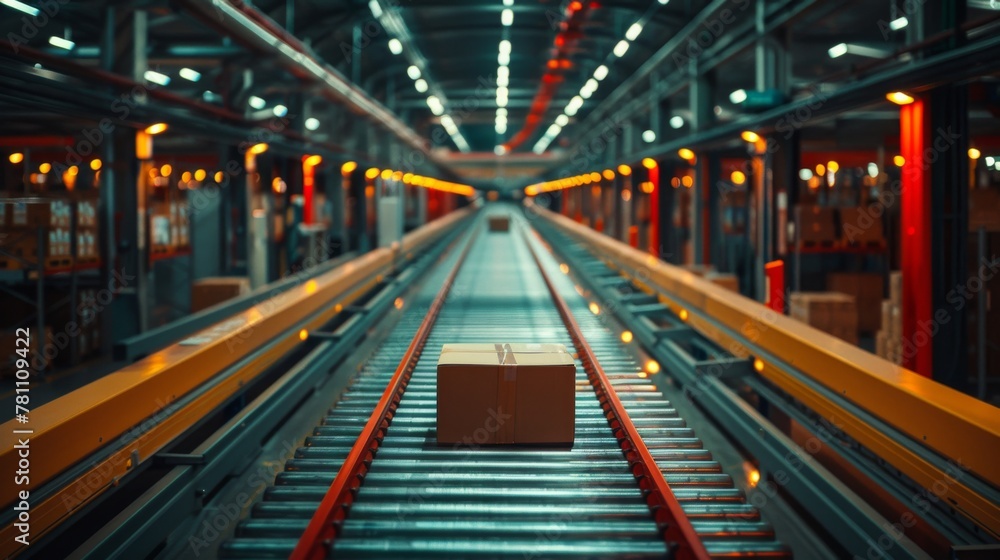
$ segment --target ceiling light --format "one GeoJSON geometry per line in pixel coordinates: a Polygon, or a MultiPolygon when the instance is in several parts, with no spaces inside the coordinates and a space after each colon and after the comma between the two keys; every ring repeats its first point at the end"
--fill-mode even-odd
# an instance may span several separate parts
{"type": "Polygon", "coordinates": [[[427,98],[427,104],[431,110],[433,114],[438,116],[444,113],[444,109],[442,104],[440,100],[437,96],[432,95],[427,98]]]}
{"type": "Polygon", "coordinates": [[[747,98],[747,93],[745,89],[738,89],[731,93],[729,97],[731,102],[735,104],[740,104],[744,102],[747,98]]]}
{"type": "Polygon", "coordinates": [[[249,105],[253,108],[258,110],[263,109],[266,105],[266,101],[258,96],[250,96],[248,100],[249,105]]]}
{"type": "MultiPolygon", "coordinates": [[[[505,88],[509,86],[509,79],[508,75],[504,74],[502,75],[498,74],[496,86],[505,88]]],[[[500,68],[506,68],[505,66],[500,68]]]]}
{"type": "Polygon", "coordinates": [[[505,155],[507,151],[506,147],[502,145],[497,145],[494,149],[494,151],[495,155],[500,156],[505,155]]]}
{"type": "Polygon", "coordinates": [[[427,91],[429,87],[427,83],[424,79],[417,79],[414,84],[415,88],[418,92],[423,93],[427,91]]]}
{"type": "Polygon", "coordinates": [[[968,157],[973,160],[978,160],[981,156],[981,152],[979,149],[975,148],[969,148],[968,151],[968,157]]]}
{"type": "Polygon", "coordinates": [[[497,122],[495,125],[495,132],[498,134],[505,134],[507,129],[507,123],[505,122],[497,122]]]}
{"type": "Polygon", "coordinates": [[[756,133],[752,131],[743,131],[741,134],[741,138],[746,142],[751,143],[755,143],[760,140],[760,136],[756,133]]]}
{"type": "Polygon", "coordinates": [[[647,130],[642,133],[642,137],[643,141],[647,143],[653,143],[656,139],[656,133],[652,130],[647,130]]]}
{"type": "Polygon", "coordinates": [[[505,108],[498,108],[496,111],[497,116],[501,116],[501,115],[505,117],[508,116],[508,110],[505,108]]]}
{"type": "Polygon", "coordinates": [[[873,178],[877,178],[879,174],[879,169],[877,164],[873,162],[869,162],[867,166],[867,171],[869,176],[873,178]]]}
{"type": "Polygon", "coordinates": [[[145,130],[145,132],[150,135],[156,135],[162,133],[168,129],[168,125],[165,123],[159,122],[161,123],[155,123],[149,126],[145,130]]]}
{"type": "Polygon", "coordinates": [[[503,5],[507,7],[513,6],[514,2],[514,0],[503,0],[503,5]]]}
{"type": "Polygon", "coordinates": [[[60,37],[52,36],[49,39],[49,43],[54,46],[67,50],[72,50],[75,46],[74,42],[60,37]]]}
{"type": "Polygon", "coordinates": [[[505,66],[509,65],[510,61],[510,53],[501,51],[498,55],[498,64],[501,66],[505,66]]]}
{"type": "Polygon", "coordinates": [[[804,181],[808,181],[812,179],[814,175],[812,170],[808,168],[802,168],[799,172],[799,178],[804,181]]]}
{"type": "Polygon", "coordinates": [[[222,100],[221,96],[209,90],[203,91],[202,97],[203,101],[208,102],[221,102],[222,100]]]}
{"type": "Polygon", "coordinates": [[[314,131],[318,129],[320,125],[320,121],[315,118],[311,117],[305,120],[304,126],[307,130],[314,131]]]}
{"type": "Polygon", "coordinates": [[[511,44],[509,40],[503,39],[499,44],[499,52],[506,53],[510,54],[511,50],[511,44]]]}
{"type": "Polygon", "coordinates": [[[393,38],[388,41],[388,47],[391,53],[395,55],[398,55],[402,53],[403,49],[402,43],[396,38],[393,38]]]}
{"type": "Polygon", "coordinates": [[[622,57],[627,51],[629,47],[629,42],[626,40],[620,40],[616,45],[613,50],[613,54],[618,57],[622,57]]]}
{"type": "Polygon", "coordinates": [[[668,0],[658,0],[659,4],[664,5],[665,5],[670,1],[668,0]]]}
{"type": "Polygon", "coordinates": [[[375,18],[379,18],[382,16],[383,12],[379,3],[378,0],[370,0],[368,5],[370,10],[375,18]]]}
{"type": "Polygon", "coordinates": [[[506,66],[499,66],[498,69],[497,73],[498,77],[502,76],[506,78],[509,77],[509,68],[506,66]]]}
{"type": "Polygon", "coordinates": [[[501,14],[501,22],[503,26],[511,26],[513,22],[514,17],[513,10],[509,8],[505,8],[501,14]]]}
{"type": "Polygon", "coordinates": [[[569,116],[574,116],[582,105],[584,101],[582,97],[578,96],[574,96],[567,105],[565,109],[565,114],[569,116]]]}
{"type": "Polygon", "coordinates": [[[626,32],[625,37],[630,41],[634,41],[640,34],[643,28],[642,23],[637,22],[632,24],[626,32]]]}
{"type": "Polygon", "coordinates": [[[669,121],[669,125],[674,129],[680,129],[684,124],[684,119],[679,116],[673,116],[669,121]]]}
{"type": "Polygon", "coordinates": [[[39,10],[31,6],[25,4],[16,0],[0,0],[0,4],[2,4],[14,9],[30,15],[35,16],[39,15],[39,10]]]}
{"type": "Polygon", "coordinates": [[[180,77],[185,79],[189,81],[195,82],[199,81],[201,77],[200,73],[192,69],[184,67],[186,68],[180,68],[179,73],[180,77]]]}
{"type": "Polygon", "coordinates": [[[286,106],[279,104],[272,109],[273,114],[278,117],[283,117],[287,115],[288,111],[286,106]]]}
{"type": "Polygon", "coordinates": [[[148,70],[144,72],[144,77],[147,81],[163,86],[165,86],[169,84],[171,80],[169,76],[152,70],[148,70]]]}
{"type": "Polygon", "coordinates": [[[844,55],[848,53],[848,45],[845,43],[840,43],[828,49],[828,54],[830,58],[837,58],[844,55]]]}
{"type": "Polygon", "coordinates": [[[560,125],[554,123],[546,130],[546,136],[553,138],[557,136],[561,132],[562,128],[560,125]]]}
{"type": "Polygon", "coordinates": [[[591,78],[586,82],[584,87],[585,87],[592,91],[590,92],[594,92],[598,89],[599,85],[598,81],[595,79],[591,78]]]}
{"type": "Polygon", "coordinates": [[[889,23],[889,28],[894,31],[896,31],[904,28],[908,25],[908,21],[907,17],[903,16],[898,18],[894,20],[889,23]]]}
{"type": "Polygon", "coordinates": [[[604,65],[599,65],[595,70],[593,76],[597,81],[601,81],[608,75],[609,71],[608,67],[604,65]]]}
{"type": "Polygon", "coordinates": [[[569,121],[569,117],[565,114],[561,114],[556,118],[554,122],[560,126],[563,127],[567,125],[569,121]]]}
{"type": "Polygon", "coordinates": [[[985,158],[985,162],[988,167],[992,167],[996,163],[996,159],[992,156],[988,156],[985,158]]]}
{"type": "Polygon", "coordinates": [[[411,79],[416,80],[421,77],[421,72],[419,68],[414,65],[408,66],[407,73],[411,79]]]}
{"type": "Polygon", "coordinates": [[[886,98],[890,101],[898,105],[905,105],[912,104],[915,100],[913,97],[903,92],[898,91],[887,94],[886,98]]]}

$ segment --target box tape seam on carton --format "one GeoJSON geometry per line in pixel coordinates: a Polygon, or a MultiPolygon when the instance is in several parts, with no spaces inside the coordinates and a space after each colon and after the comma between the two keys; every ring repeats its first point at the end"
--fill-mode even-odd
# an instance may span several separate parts
{"type": "Polygon", "coordinates": [[[501,423],[496,443],[514,443],[514,416],[516,412],[516,394],[517,362],[510,344],[495,344],[498,357],[498,415],[509,414],[512,421],[501,423]]]}

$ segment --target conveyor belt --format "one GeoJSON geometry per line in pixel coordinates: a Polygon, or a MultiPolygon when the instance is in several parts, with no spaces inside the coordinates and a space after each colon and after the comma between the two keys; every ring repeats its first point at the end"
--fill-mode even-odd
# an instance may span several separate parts
{"type": "MultiPolygon", "coordinates": [[[[332,555],[337,558],[549,558],[662,558],[668,555],[664,539],[581,364],[577,366],[576,439],[573,449],[438,447],[435,438],[435,380],[438,349],[447,342],[531,341],[573,344],[524,237],[516,229],[510,233],[483,233],[475,239],[428,340],[377,454],[333,543],[332,555]]],[[[612,333],[574,292],[566,276],[553,279],[653,457],[712,556],[787,556],[787,551],[694,434],[612,333]]],[[[325,419],[297,452],[232,538],[219,551],[226,558],[285,558],[292,551],[380,398],[440,285],[432,277],[388,339],[370,359],[325,419]]]]}

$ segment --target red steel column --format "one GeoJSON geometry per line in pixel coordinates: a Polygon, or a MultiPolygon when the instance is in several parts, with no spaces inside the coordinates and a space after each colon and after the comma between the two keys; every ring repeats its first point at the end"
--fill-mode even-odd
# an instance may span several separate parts
{"type": "Polygon", "coordinates": [[[931,267],[932,248],[931,243],[931,191],[929,163],[925,161],[925,152],[930,134],[928,128],[929,107],[927,100],[918,99],[913,103],[900,108],[901,154],[905,160],[902,172],[902,185],[900,197],[901,214],[902,328],[904,354],[903,365],[909,369],[928,377],[932,377],[932,343],[925,333],[919,333],[918,324],[932,321],[933,309],[931,267]]]}

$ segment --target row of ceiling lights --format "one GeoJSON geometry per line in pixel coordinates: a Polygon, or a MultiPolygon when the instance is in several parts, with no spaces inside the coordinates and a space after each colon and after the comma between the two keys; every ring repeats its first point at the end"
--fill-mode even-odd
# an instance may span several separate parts
{"type": "MultiPolygon", "coordinates": [[[[504,7],[501,12],[502,38],[499,44],[498,65],[496,83],[496,102],[495,131],[498,136],[504,135],[507,130],[508,118],[509,84],[510,72],[509,67],[511,59],[512,45],[510,39],[510,28],[513,23],[514,16],[513,9],[514,0],[502,0],[504,7]]],[[[499,141],[494,150],[495,155],[502,155],[506,153],[506,148],[499,141]]]]}
{"type": "MultiPolygon", "coordinates": [[[[615,179],[616,171],[609,168],[601,172],[595,171],[574,176],[537,183],[524,188],[524,193],[528,196],[534,196],[546,192],[550,192],[599,183],[603,180],[610,181],[615,179]]],[[[627,177],[632,175],[632,168],[626,164],[622,164],[617,167],[617,176],[627,177]]],[[[644,193],[649,194],[655,190],[655,184],[648,180],[640,183],[639,187],[644,193]]],[[[652,170],[659,166],[653,158],[645,158],[640,162],[645,169],[652,170]]]]}
{"type": "MultiPolygon", "coordinates": [[[[565,107],[563,113],[559,115],[533,147],[533,151],[537,154],[542,154],[568,123],[570,118],[576,115],[586,100],[590,98],[597,90],[601,81],[607,77],[609,70],[607,63],[597,66],[591,78],[587,80],[577,95],[570,100],[565,107]]],[[[643,21],[644,17],[632,24],[627,30],[624,38],[617,43],[611,52],[615,58],[622,58],[627,52],[631,43],[636,40],[643,30],[643,21]]],[[[658,0],[659,5],[666,5],[670,0],[658,0]]],[[[647,133],[643,139],[649,138],[647,133]]],[[[655,132],[653,138],[649,141],[655,140],[655,132]]]]}

